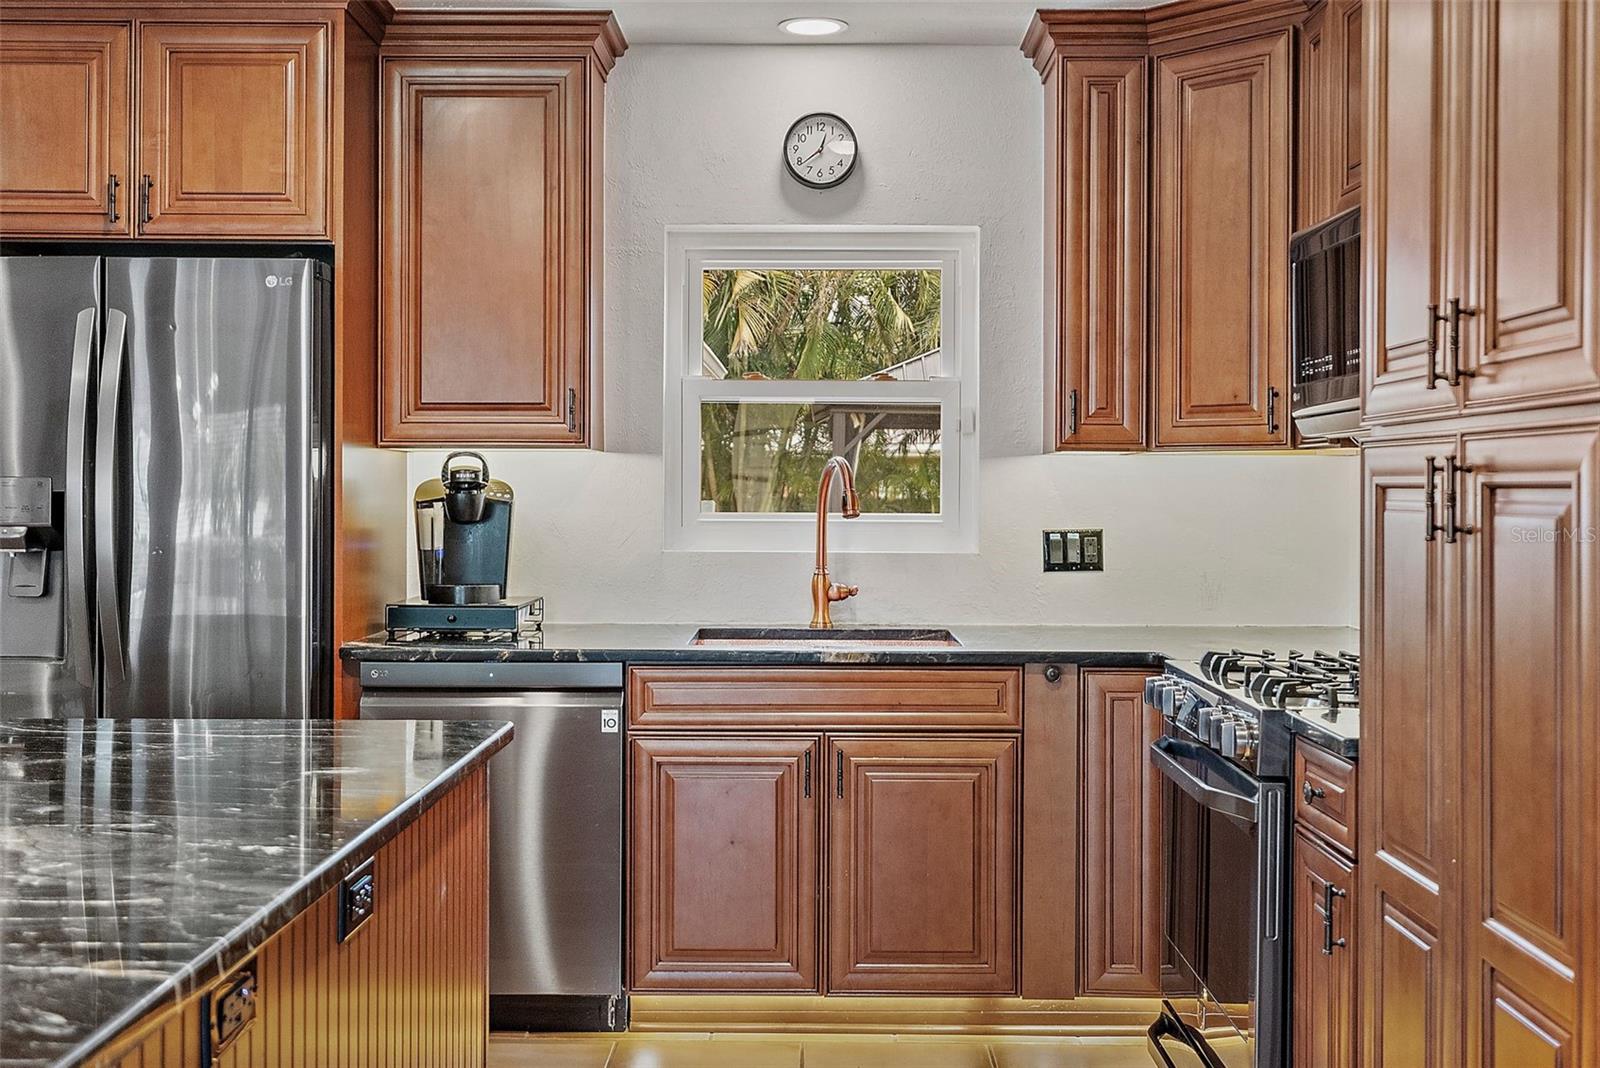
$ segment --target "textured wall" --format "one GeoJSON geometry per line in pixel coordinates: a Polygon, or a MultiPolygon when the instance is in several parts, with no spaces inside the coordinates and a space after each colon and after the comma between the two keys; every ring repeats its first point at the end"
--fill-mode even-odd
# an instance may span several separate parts
{"type": "MultiPolygon", "coordinates": [[[[1042,455],[1042,91],[1028,62],[1013,48],[900,46],[656,46],[631,49],[611,76],[607,106],[605,341],[606,452],[492,452],[491,465],[519,494],[512,586],[546,595],[551,616],[570,621],[804,621],[809,618],[809,560],[795,553],[669,553],[662,551],[663,229],[668,224],[974,224],[981,227],[981,529],[978,555],[846,555],[835,564],[838,577],[864,587],[861,596],[834,609],[836,620],[946,622],[1351,624],[1357,616],[1358,462],[1354,456],[1140,455],[1042,455]],[[810,110],[836,110],[856,128],[864,156],[846,186],[823,194],[802,189],[782,172],[779,143],[792,119],[810,110]],[[1041,574],[1041,528],[1105,527],[1107,570],[1102,574],[1041,574]]],[[[435,473],[443,453],[428,451],[410,457],[412,483],[435,473]]]]}

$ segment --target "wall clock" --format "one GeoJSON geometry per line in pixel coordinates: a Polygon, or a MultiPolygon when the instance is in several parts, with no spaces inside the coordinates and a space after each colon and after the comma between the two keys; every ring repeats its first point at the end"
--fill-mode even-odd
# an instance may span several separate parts
{"type": "Polygon", "coordinates": [[[784,159],[790,175],[810,188],[824,189],[839,185],[853,172],[858,156],[858,145],[853,129],[839,116],[830,113],[818,112],[801,117],[789,129],[784,142],[784,159]]]}

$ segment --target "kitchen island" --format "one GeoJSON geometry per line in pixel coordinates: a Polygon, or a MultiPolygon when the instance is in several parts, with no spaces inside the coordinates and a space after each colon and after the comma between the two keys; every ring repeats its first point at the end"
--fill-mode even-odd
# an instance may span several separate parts
{"type": "Polygon", "coordinates": [[[486,970],[487,761],[510,741],[510,725],[485,722],[353,722],[250,720],[36,720],[0,722],[0,1065],[311,1063],[424,1062],[482,1053],[486,970]]]}

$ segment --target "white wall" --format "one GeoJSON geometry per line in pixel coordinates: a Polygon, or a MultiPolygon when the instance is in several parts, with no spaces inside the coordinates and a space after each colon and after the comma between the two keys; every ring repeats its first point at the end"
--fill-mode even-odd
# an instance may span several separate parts
{"type": "MultiPolygon", "coordinates": [[[[607,110],[604,452],[501,451],[488,454],[493,471],[518,491],[512,591],[545,594],[549,616],[565,621],[805,622],[810,616],[807,555],[666,553],[662,548],[663,228],[669,224],[741,223],[974,224],[981,227],[981,541],[976,555],[847,555],[835,561],[836,577],[862,586],[861,596],[836,608],[835,619],[903,623],[1352,624],[1358,615],[1358,459],[1349,455],[1042,455],[1042,90],[1030,65],[1014,48],[901,46],[655,46],[630,49],[609,80],[607,110]],[[779,141],[793,119],[810,110],[835,110],[855,126],[863,155],[852,180],[830,193],[804,190],[783,173],[779,141]],[[1104,527],[1107,568],[1102,574],[1042,574],[1039,531],[1059,527],[1104,527]]],[[[409,460],[412,483],[436,474],[442,452],[417,452],[409,460]]]]}

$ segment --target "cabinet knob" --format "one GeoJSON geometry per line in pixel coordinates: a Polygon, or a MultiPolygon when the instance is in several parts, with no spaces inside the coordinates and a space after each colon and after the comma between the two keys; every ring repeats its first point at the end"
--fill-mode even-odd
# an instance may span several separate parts
{"type": "Polygon", "coordinates": [[[1303,782],[1301,794],[1304,801],[1308,805],[1313,803],[1315,799],[1326,797],[1325,790],[1314,787],[1310,781],[1308,780],[1303,782]]]}
{"type": "Polygon", "coordinates": [[[1054,683],[1059,682],[1062,676],[1061,669],[1055,665],[1050,665],[1044,669],[1044,677],[1047,682],[1054,683]]]}

